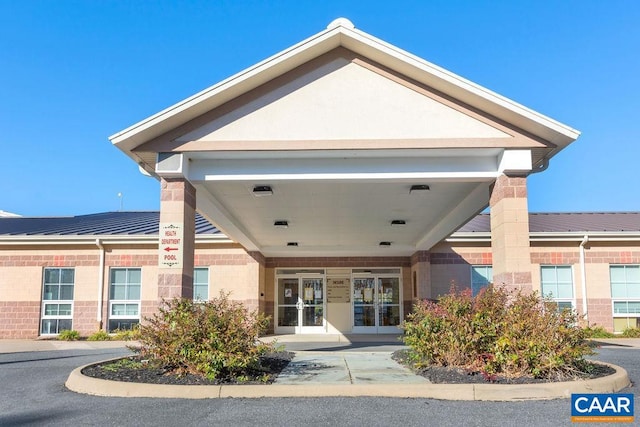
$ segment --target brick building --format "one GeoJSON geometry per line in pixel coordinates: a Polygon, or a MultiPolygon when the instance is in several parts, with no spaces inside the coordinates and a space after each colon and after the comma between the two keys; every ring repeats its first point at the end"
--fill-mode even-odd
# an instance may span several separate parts
{"type": "MultiPolygon", "coordinates": [[[[612,328],[614,310],[638,311],[634,301],[638,256],[626,230],[591,260],[586,247],[595,241],[551,240],[540,248],[531,227],[527,203],[527,176],[546,170],[550,158],[578,138],[579,132],[477,85],[355,28],[347,19],[337,19],[323,31],[231,77],[110,137],[113,144],[161,184],[160,217],[129,225],[126,218],[112,213],[78,218],[94,225],[85,231],[2,233],[0,255],[4,261],[0,277],[2,313],[12,320],[5,336],[48,334],[70,326],[81,331],[128,326],[154,310],[161,298],[190,297],[208,287],[209,293],[219,286],[232,291],[235,298],[272,315],[275,333],[396,333],[414,298],[435,298],[452,279],[474,288],[486,280],[524,290],[552,288],[558,296],[580,308],[579,278],[571,267],[571,286],[565,266],[578,256],[584,269],[592,262],[614,263],[610,271],[597,270],[598,287],[586,293],[591,314],[612,328]],[[451,242],[472,218],[485,222],[482,240],[451,242]],[[606,272],[613,278],[610,286],[604,282],[606,272]],[[488,206],[490,214],[477,217],[488,206]]],[[[598,223],[579,231],[598,232],[598,223]]]]}
{"type": "MultiPolygon", "coordinates": [[[[408,313],[414,298],[435,298],[447,292],[453,282],[461,289],[470,288],[475,292],[493,280],[493,272],[489,214],[481,214],[427,251],[421,251],[410,256],[330,257],[260,257],[243,249],[198,215],[196,221],[193,297],[205,300],[223,290],[232,292],[232,298],[272,316],[271,333],[308,333],[395,332],[398,321],[408,313]],[[312,292],[315,299],[317,290],[322,291],[316,304],[305,298],[305,292],[312,292]],[[421,276],[418,280],[417,263],[422,263],[421,276]],[[297,328],[298,314],[306,316],[297,328]],[[379,318],[377,328],[374,317],[377,310],[379,318]],[[295,306],[301,298],[305,307],[295,306]]],[[[158,305],[158,212],[114,212],[63,218],[2,218],[0,224],[0,338],[26,338],[54,335],[63,329],[71,328],[87,335],[99,329],[127,328],[153,312],[158,305]]],[[[533,290],[553,296],[561,306],[570,306],[587,316],[589,322],[619,332],[640,323],[640,213],[560,213],[556,214],[530,214],[530,240],[533,290]]]]}

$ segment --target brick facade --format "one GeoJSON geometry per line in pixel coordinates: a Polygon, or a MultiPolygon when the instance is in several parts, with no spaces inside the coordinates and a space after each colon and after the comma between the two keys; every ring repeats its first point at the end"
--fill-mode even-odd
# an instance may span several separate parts
{"type": "Polygon", "coordinates": [[[312,267],[323,268],[348,267],[352,268],[363,267],[410,267],[411,261],[409,257],[311,257],[294,257],[286,258],[266,258],[266,268],[297,268],[312,267]]]}
{"type": "Polygon", "coordinates": [[[580,262],[578,248],[572,252],[547,252],[543,253],[537,252],[533,252],[531,255],[531,261],[533,264],[550,265],[566,265],[577,264],[580,262]]]}
{"type": "Polygon", "coordinates": [[[492,256],[491,252],[463,253],[452,253],[449,252],[445,253],[431,253],[431,264],[456,264],[479,265],[492,265],[492,256]]]}
{"type": "MultiPolygon", "coordinates": [[[[64,267],[87,266],[97,266],[99,262],[99,255],[62,255],[58,254],[52,255],[47,255],[39,254],[37,255],[0,255],[0,267],[23,267],[30,266],[53,267],[64,267]]],[[[97,248],[92,250],[97,253],[97,248]]],[[[51,249],[50,252],[58,252],[51,249]]]]}
{"type": "Polygon", "coordinates": [[[158,272],[158,299],[178,297],[191,297],[193,292],[193,276],[195,245],[195,220],[196,190],[190,182],[183,178],[167,178],[161,177],[161,184],[160,221],[161,226],[166,223],[179,224],[182,228],[182,239],[181,244],[182,250],[175,253],[180,257],[178,265],[171,267],[162,265],[158,272]]]}
{"type": "Polygon", "coordinates": [[[35,338],[39,335],[41,303],[38,301],[0,301],[0,338],[7,338],[20,339],[35,338]]]}
{"type": "Polygon", "coordinates": [[[97,308],[98,306],[97,301],[80,301],[76,300],[73,304],[73,329],[78,331],[82,335],[86,336],[95,332],[100,328],[97,319],[97,308]]]}
{"type": "Polygon", "coordinates": [[[613,331],[612,303],[611,299],[597,299],[587,298],[589,325],[598,325],[603,327],[610,331],[613,331]]]}
{"type": "Polygon", "coordinates": [[[532,283],[529,232],[529,216],[527,202],[526,177],[512,177],[503,174],[497,178],[491,192],[490,201],[490,213],[493,271],[494,284],[500,286],[527,291],[533,290],[532,283]]]}
{"type": "Polygon", "coordinates": [[[200,254],[196,253],[194,259],[195,266],[231,265],[241,266],[257,262],[254,257],[246,253],[218,254],[200,254]]]}
{"type": "MultiPolygon", "coordinates": [[[[196,266],[210,267],[210,295],[215,297],[218,289],[232,290],[232,299],[242,302],[250,309],[258,309],[270,316],[274,316],[273,276],[276,268],[324,268],[403,267],[403,286],[405,314],[409,312],[413,298],[436,298],[440,294],[447,292],[452,281],[463,287],[470,286],[470,266],[475,265],[492,265],[492,253],[488,244],[459,244],[442,242],[431,251],[420,251],[409,257],[332,257],[266,258],[258,253],[247,253],[236,245],[199,245],[194,259],[196,266]],[[418,287],[418,282],[429,284],[425,289],[418,287]]],[[[42,288],[42,272],[45,267],[76,267],[75,299],[73,313],[73,327],[85,336],[98,330],[97,313],[97,299],[91,299],[97,292],[99,268],[99,250],[91,246],[81,248],[74,246],[72,251],[57,245],[54,249],[11,249],[12,254],[0,256],[0,288],[4,290],[0,297],[0,338],[33,338],[39,335],[42,288]]],[[[613,264],[640,264],[640,250],[636,244],[632,247],[594,242],[586,248],[587,289],[589,322],[613,330],[612,302],[610,297],[609,266],[613,264]]],[[[108,323],[109,289],[109,270],[114,267],[142,268],[143,286],[141,317],[147,317],[156,312],[158,305],[155,277],[158,268],[157,249],[150,244],[140,245],[106,245],[102,318],[104,329],[108,323]]],[[[530,255],[535,290],[540,290],[540,265],[573,265],[574,297],[578,311],[582,308],[579,248],[578,243],[553,245],[536,242],[530,255]]]]}
{"type": "Polygon", "coordinates": [[[114,267],[132,267],[155,266],[158,264],[158,254],[142,254],[138,255],[130,254],[115,254],[107,252],[105,255],[105,264],[114,267]]]}
{"type": "Polygon", "coordinates": [[[621,251],[603,251],[595,250],[586,252],[585,259],[587,263],[598,263],[621,264],[640,264],[640,251],[629,251],[625,250],[621,251]]]}

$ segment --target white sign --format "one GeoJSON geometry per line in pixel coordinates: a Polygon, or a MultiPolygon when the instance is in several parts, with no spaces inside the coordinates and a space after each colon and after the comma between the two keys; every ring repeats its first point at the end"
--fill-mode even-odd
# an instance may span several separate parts
{"type": "Polygon", "coordinates": [[[307,301],[313,300],[314,290],[314,288],[308,287],[304,289],[304,300],[307,301]]]}
{"type": "Polygon", "coordinates": [[[179,223],[160,223],[159,244],[159,268],[182,268],[183,248],[183,225],[179,223]]]}

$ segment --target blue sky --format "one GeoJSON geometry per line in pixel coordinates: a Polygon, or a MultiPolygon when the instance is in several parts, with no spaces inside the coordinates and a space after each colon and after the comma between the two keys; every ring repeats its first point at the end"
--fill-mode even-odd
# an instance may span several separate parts
{"type": "Polygon", "coordinates": [[[320,31],[336,17],[347,17],[360,29],[583,132],[578,141],[552,159],[548,171],[529,177],[529,209],[533,212],[596,211],[640,211],[640,24],[640,1],[516,1],[301,1],[72,1],[0,0],[0,145],[2,152],[0,209],[29,216],[70,215],[119,210],[121,192],[124,210],[158,210],[159,183],[138,173],[137,165],[109,143],[107,137],[245,68],[320,31]]]}

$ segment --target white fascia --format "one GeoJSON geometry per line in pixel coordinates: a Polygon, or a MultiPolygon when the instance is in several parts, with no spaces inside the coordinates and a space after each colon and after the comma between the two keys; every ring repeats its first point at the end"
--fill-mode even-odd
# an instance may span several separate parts
{"type": "Polygon", "coordinates": [[[517,173],[528,174],[532,169],[532,159],[531,150],[505,150],[498,159],[498,171],[502,173],[517,173]]]}
{"type": "Polygon", "coordinates": [[[189,162],[186,155],[182,153],[158,153],[156,157],[155,174],[165,178],[179,178],[186,177],[188,174],[189,162]]]}
{"type": "MultiPolygon", "coordinates": [[[[100,240],[101,244],[106,245],[139,245],[158,244],[159,235],[135,236],[93,235],[81,236],[14,236],[0,236],[0,245],[14,246],[35,245],[86,245],[95,246],[96,239],[100,240]]],[[[211,243],[235,243],[224,234],[217,234],[215,235],[196,235],[195,240],[196,244],[211,243]]]]}
{"type": "Polygon", "coordinates": [[[449,243],[477,242],[491,242],[491,234],[487,232],[465,233],[458,233],[456,232],[444,240],[449,243]]]}
{"type": "Polygon", "coordinates": [[[584,238],[585,234],[589,236],[589,242],[633,242],[640,241],[640,232],[635,231],[631,232],[605,232],[578,231],[574,232],[562,232],[548,233],[540,232],[530,233],[530,240],[543,242],[546,241],[552,242],[561,241],[570,241],[581,242],[584,238]]]}
{"type": "Polygon", "coordinates": [[[358,155],[334,153],[330,155],[315,151],[281,153],[281,158],[254,152],[247,152],[240,156],[213,158],[208,154],[204,158],[195,153],[191,157],[188,179],[192,182],[217,181],[348,180],[401,180],[416,179],[489,181],[495,179],[501,172],[498,167],[501,150],[494,149],[480,150],[468,151],[466,157],[461,149],[455,152],[438,151],[439,156],[425,150],[382,150],[370,151],[364,150],[358,155]]]}
{"type": "MultiPolygon", "coordinates": [[[[599,232],[582,231],[578,232],[536,232],[530,233],[530,242],[581,242],[584,238],[585,234],[589,236],[589,242],[635,242],[640,241],[640,232],[619,232],[615,233],[609,232],[599,232]]],[[[454,232],[451,236],[444,240],[450,243],[475,242],[491,242],[491,232],[468,232],[464,233],[458,232],[454,232]]]]}

